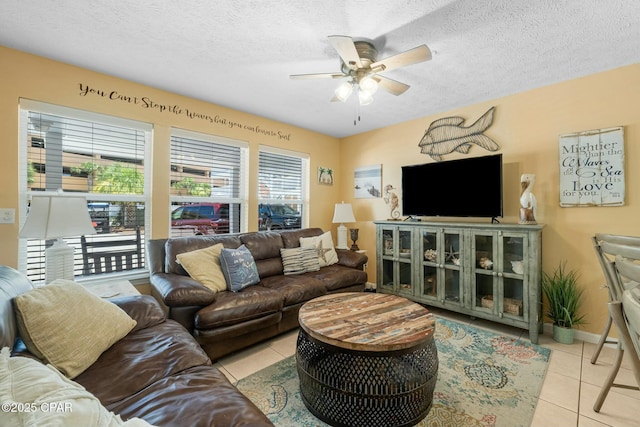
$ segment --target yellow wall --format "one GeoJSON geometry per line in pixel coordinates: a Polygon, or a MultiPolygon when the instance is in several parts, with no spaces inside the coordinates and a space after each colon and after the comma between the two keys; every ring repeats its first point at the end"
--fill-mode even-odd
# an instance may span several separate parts
{"type": "MultiPolygon", "coordinates": [[[[19,150],[18,123],[19,99],[24,98],[105,114],[147,122],[153,124],[152,229],[150,237],[156,238],[167,237],[169,230],[169,184],[170,180],[169,145],[171,127],[179,128],[246,141],[250,144],[249,230],[257,230],[257,166],[259,145],[266,145],[310,154],[311,162],[309,225],[331,230],[335,228],[332,223],[333,205],[339,198],[339,185],[319,185],[316,178],[318,166],[329,167],[337,171],[340,167],[339,146],[338,139],[278,122],[156,89],[151,87],[50,60],[0,46],[0,142],[2,149],[0,160],[0,208],[14,208],[18,219],[18,157],[19,150]],[[239,127],[210,122],[206,119],[188,117],[187,110],[203,116],[217,117],[242,125],[239,127]],[[157,108],[144,108],[150,104],[143,99],[167,106],[178,106],[182,111],[177,113],[157,108]],[[81,94],[86,87],[103,92],[104,97],[95,93],[81,94]],[[126,101],[122,97],[137,98],[138,103],[126,101]],[[274,136],[261,131],[275,132],[274,136]],[[257,130],[247,130],[245,126],[257,130]]],[[[0,264],[16,267],[18,258],[18,239],[19,225],[17,219],[14,224],[0,224],[0,264]]],[[[335,176],[335,182],[339,184],[341,177],[335,176]]]]}
{"type": "MultiPolygon", "coordinates": [[[[629,66],[446,112],[344,139],[341,148],[342,167],[338,176],[353,175],[354,168],[374,164],[383,164],[383,185],[401,186],[401,165],[433,162],[430,157],[420,153],[418,143],[432,120],[450,116],[463,116],[468,126],[492,106],[496,107],[493,125],[484,133],[500,144],[504,165],[504,217],[501,222],[518,222],[520,179],[521,173],[532,173],[537,176],[533,190],[538,202],[538,222],[546,224],[543,230],[543,269],[550,273],[562,260],[581,273],[581,284],[585,289],[585,310],[587,323],[582,330],[599,334],[605,324],[607,292],[599,287],[604,281],[589,238],[596,232],[635,235],[640,235],[640,100],[640,64],[629,66]],[[619,207],[583,207],[561,208],[559,204],[559,135],[624,125],[626,205],[619,207]]],[[[382,199],[353,199],[353,183],[342,180],[340,189],[343,201],[353,203],[357,224],[360,229],[358,246],[367,250],[370,257],[368,272],[371,281],[375,281],[375,230],[372,221],[389,218],[389,211],[382,199]]],[[[433,185],[449,185],[454,198],[457,186],[469,184],[453,177],[443,177],[443,181],[433,185]]],[[[445,156],[443,160],[491,154],[479,147],[473,147],[467,156],[457,153],[445,156]]],[[[481,191],[481,179],[473,179],[472,183],[481,191]]]]}
{"type": "MultiPolygon", "coordinates": [[[[595,232],[640,235],[640,170],[636,164],[640,159],[640,64],[634,65],[458,109],[338,140],[331,137],[150,87],[9,49],[0,46],[0,143],[3,147],[0,162],[0,208],[18,208],[18,104],[20,97],[152,123],[154,127],[152,194],[153,227],[151,237],[166,237],[169,227],[169,139],[171,126],[200,132],[248,141],[251,148],[249,206],[257,206],[257,148],[261,144],[309,153],[311,158],[310,225],[333,231],[335,240],[335,226],[331,223],[334,202],[352,202],[358,223],[347,226],[360,228],[358,244],[369,256],[369,280],[375,283],[375,235],[373,221],[387,218],[390,212],[382,199],[353,199],[353,171],[356,167],[383,164],[383,183],[401,187],[401,165],[431,162],[429,157],[420,153],[418,142],[431,121],[456,114],[467,119],[467,124],[474,121],[491,106],[497,106],[493,124],[485,133],[499,143],[504,159],[505,222],[518,222],[519,179],[522,173],[536,173],[535,193],[538,203],[538,222],[547,224],[543,232],[543,269],[550,272],[562,260],[581,273],[581,283],[585,288],[585,309],[588,323],[582,330],[599,334],[606,318],[606,291],[599,288],[603,280],[589,239],[595,232]],[[559,208],[558,136],[562,134],[624,125],[625,143],[626,205],[621,207],[559,208]],[[183,113],[177,114],[108,98],[112,90],[129,97],[146,97],[157,104],[174,105],[213,117],[217,115],[233,122],[290,135],[289,140],[191,118],[183,113]],[[335,185],[331,186],[316,184],[318,166],[334,168],[335,185]],[[80,84],[104,91],[107,96],[81,95],[80,84]]],[[[17,266],[18,222],[11,224],[0,224],[0,264],[17,266]]],[[[249,224],[254,230],[258,214],[254,208],[249,211],[249,224]]],[[[467,156],[481,156],[489,153],[475,146],[467,156]]],[[[448,160],[466,156],[455,153],[444,157],[448,160]]],[[[451,186],[453,196],[457,182],[443,183],[451,186]]]]}

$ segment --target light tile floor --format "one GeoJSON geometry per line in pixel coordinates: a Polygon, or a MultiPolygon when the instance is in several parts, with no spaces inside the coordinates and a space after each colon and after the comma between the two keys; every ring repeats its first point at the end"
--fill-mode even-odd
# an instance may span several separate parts
{"type": "MultiPolygon", "coordinates": [[[[601,353],[596,364],[592,366],[590,359],[596,344],[576,340],[573,345],[555,343],[547,333],[540,337],[539,344],[552,349],[551,358],[531,426],[536,427],[597,427],[610,426],[615,427],[640,426],[640,391],[612,387],[599,414],[593,411],[593,404],[608,373],[615,354],[615,348],[605,347],[601,353]]],[[[239,380],[285,358],[295,354],[297,330],[295,330],[220,359],[215,365],[235,384],[239,380]]],[[[436,315],[502,334],[528,339],[528,332],[480,319],[472,320],[467,316],[431,309],[436,315]]],[[[615,383],[637,386],[626,356],[615,383]]]]}

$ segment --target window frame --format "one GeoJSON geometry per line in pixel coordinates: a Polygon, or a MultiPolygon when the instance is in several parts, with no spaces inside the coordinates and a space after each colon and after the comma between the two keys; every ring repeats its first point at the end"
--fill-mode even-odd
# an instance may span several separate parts
{"type": "Polygon", "coordinates": [[[193,131],[175,127],[172,127],[170,132],[169,163],[171,169],[173,166],[173,137],[182,138],[219,145],[238,148],[240,153],[239,157],[238,192],[238,197],[216,196],[191,196],[175,195],[171,194],[171,186],[172,170],[169,171],[169,203],[171,208],[169,214],[169,226],[168,235],[172,237],[171,222],[171,217],[175,204],[194,203],[206,203],[239,204],[239,228],[236,232],[244,232],[248,230],[248,212],[249,160],[249,143],[245,141],[204,133],[193,131]]]}
{"type": "Polygon", "coordinates": [[[258,187],[257,202],[258,218],[259,216],[259,206],[262,204],[300,204],[302,208],[300,229],[308,227],[309,219],[309,206],[310,190],[309,186],[310,178],[310,155],[306,153],[264,145],[259,145],[258,150],[257,187],[258,187]],[[260,194],[260,154],[264,152],[269,154],[296,158],[301,160],[301,197],[297,199],[262,198],[260,194]]]}
{"type": "MultiPolygon", "coordinates": [[[[18,157],[19,164],[18,171],[19,178],[18,189],[18,197],[19,201],[18,218],[20,230],[26,221],[29,201],[32,195],[55,195],[58,191],[35,191],[27,189],[29,134],[28,130],[29,112],[48,114],[66,118],[132,129],[144,133],[143,164],[143,177],[144,181],[143,194],[139,195],[131,195],[108,193],[96,193],[85,191],[73,191],[72,194],[86,197],[88,202],[113,201],[144,203],[144,222],[143,257],[146,257],[146,248],[144,242],[151,234],[152,224],[151,186],[153,131],[153,125],[146,122],[118,117],[102,113],[62,106],[20,97],[18,107],[19,122],[18,143],[19,150],[18,157]]],[[[74,280],[85,283],[109,280],[132,280],[148,278],[149,268],[147,261],[143,268],[117,272],[76,276],[74,280]]],[[[27,274],[28,262],[28,241],[33,239],[20,238],[18,246],[18,270],[27,274]]],[[[78,247],[80,236],[65,238],[68,243],[76,248],[76,256],[82,250],[78,247]]]]}

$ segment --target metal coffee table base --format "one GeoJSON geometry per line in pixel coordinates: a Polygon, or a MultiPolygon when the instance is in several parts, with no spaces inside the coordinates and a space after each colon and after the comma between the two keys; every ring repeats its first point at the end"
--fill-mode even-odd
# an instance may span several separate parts
{"type": "Polygon", "coordinates": [[[403,350],[375,352],[349,350],[332,346],[313,339],[301,328],[298,337],[296,356],[301,395],[304,403],[315,416],[333,426],[360,426],[364,427],[381,426],[412,426],[424,418],[430,410],[437,377],[438,362],[436,345],[434,339],[422,344],[403,350]]]}

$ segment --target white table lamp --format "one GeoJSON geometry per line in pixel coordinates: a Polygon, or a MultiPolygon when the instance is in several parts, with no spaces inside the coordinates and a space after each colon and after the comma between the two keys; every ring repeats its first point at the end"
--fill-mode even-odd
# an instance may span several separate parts
{"type": "Polygon", "coordinates": [[[333,219],[332,223],[339,223],[337,231],[338,242],[337,243],[336,248],[341,249],[348,249],[347,244],[347,228],[343,223],[349,223],[356,222],[353,212],[351,203],[343,203],[335,204],[335,207],[333,219]]]}
{"type": "Polygon", "coordinates": [[[19,238],[35,238],[44,240],[57,239],[53,245],[45,250],[45,283],[49,283],[56,279],[61,278],[74,280],[74,249],[65,242],[62,237],[97,234],[88,213],[86,197],[80,196],[72,196],[61,193],[58,195],[33,195],[26,222],[19,234],[19,238]]]}

